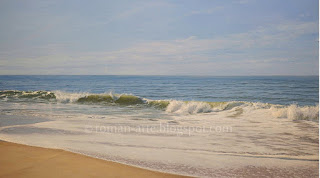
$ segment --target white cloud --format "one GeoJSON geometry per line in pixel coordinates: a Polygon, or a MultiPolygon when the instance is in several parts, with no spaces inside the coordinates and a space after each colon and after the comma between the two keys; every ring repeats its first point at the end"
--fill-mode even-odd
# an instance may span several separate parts
{"type": "MultiPolygon", "coordinates": [[[[245,33],[232,34],[218,37],[203,39],[193,36],[182,39],[178,39],[157,41],[146,41],[127,48],[106,52],[102,51],[98,52],[70,52],[59,50],[53,50],[56,55],[42,55],[35,57],[15,57],[12,61],[3,58],[3,53],[0,58],[1,75],[10,72],[10,68],[15,69],[20,68],[24,70],[20,72],[30,72],[29,74],[45,73],[47,68],[50,74],[58,73],[63,74],[164,74],[179,74],[184,75],[191,74],[204,75],[259,74],[259,69],[261,74],[297,74],[293,72],[299,72],[302,74],[313,74],[319,70],[317,68],[310,70],[310,67],[318,66],[317,53],[308,48],[304,48],[303,44],[296,44],[295,39],[303,35],[310,35],[318,32],[317,22],[287,22],[282,24],[265,26],[245,33]],[[300,66],[300,71],[292,70],[300,66]],[[274,70],[273,66],[277,66],[278,70],[274,70]]],[[[45,52],[51,49],[58,49],[62,46],[58,44],[44,47],[45,52]]]]}
{"type": "MultiPolygon", "coordinates": [[[[194,36],[192,36],[182,39],[159,41],[153,41],[140,43],[128,48],[116,51],[100,54],[106,56],[107,58],[120,59],[124,58],[129,59],[151,61],[161,58],[162,61],[164,57],[172,59],[176,57],[195,55],[202,56],[206,54],[206,52],[213,52],[219,50],[228,50],[232,51],[245,50],[249,50],[253,48],[261,48],[272,47],[274,48],[280,45],[285,46],[292,40],[302,35],[313,33],[317,33],[317,22],[308,22],[304,23],[300,22],[294,23],[289,23],[278,25],[272,25],[265,28],[260,28],[244,33],[233,34],[220,37],[205,39],[200,39],[194,36]]],[[[196,57],[194,60],[198,60],[196,57]]]]}
{"type": "Polygon", "coordinates": [[[224,9],[224,7],[222,6],[216,6],[216,7],[208,9],[196,10],[191,11],[191,13],[189,15],[205,14],[212,14],[216,12],[224,9]]]}
{"type": "Polygon", "coordinates": [[[172,4],[165,2],[158,2],[154,1],[156,2],[151,2],[139,5],[124,11],[113,16],[109,17],[103,22],[100,23],[103,24],[109,24],[113,22],[125,19],[133,16],[134,15],[139,13],[146,9],[151,8],[169,7],[173,6],[172,4]]]}

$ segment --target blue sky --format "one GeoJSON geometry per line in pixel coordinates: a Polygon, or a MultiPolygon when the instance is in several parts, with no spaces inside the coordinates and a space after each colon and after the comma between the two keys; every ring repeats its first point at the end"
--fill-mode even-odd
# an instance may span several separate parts
{"type": "Polygon", "coordinates": [[[211,75],[215,76],[236,75],[319,75],[319,69],[319,34],[318,0],[227,0],[223,1],[213,0],[166,0],[160,1],[154,0],[84,1],[78,0],[56,1],[27,1],[1,0],[0,5],[0,74],[52,74],[119,75],[211,75]]]}

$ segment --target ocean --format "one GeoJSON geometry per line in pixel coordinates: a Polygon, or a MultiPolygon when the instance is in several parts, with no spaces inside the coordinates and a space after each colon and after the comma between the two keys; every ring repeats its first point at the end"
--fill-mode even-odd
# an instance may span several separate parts
{"type": "Polygon", "coordinates": [[[197,101],[209,101],[213,102],[220,101],[238,101],[257,102],[286,105],[297,104],[302,106],[309,105],[316,105],[319,101],[319,80],[318,76],[306,76],[298,77],[294,76],[248,77],[203,77],[181,76],[0,76],[0,90],[39,91],[62,91],[72,93],[107,93],[112,92],[120,94],[128,94],[144,98],[156,100],[170,100],[197,101]]]}
{"type": "MultiPolygon", "coordinates": [[[[180,76],[98,76],[33,75],[31,76],[0,76],[0,139],[12,142],[50,148],[58,148],[90,156],[159,171],[195,176],[208,177],[224,175],[226,169],[235,170],[250,166],[259,166],[271,169],[275,167],[296,171],[294,175],[299,175],[300,169],[311,171],[318,175],[319,145],[319,76],[240,76],[236,77],[180,76]]],[[[236,175],[229,171],[231,177],[236,175]]]]}

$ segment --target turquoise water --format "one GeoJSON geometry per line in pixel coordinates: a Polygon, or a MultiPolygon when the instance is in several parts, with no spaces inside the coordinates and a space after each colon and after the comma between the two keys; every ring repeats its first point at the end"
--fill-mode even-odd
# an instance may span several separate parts
{"type": "Polygon", "coordinates": [[[100,93],[111,92],[121,94],[125,93],[148,99],[157,100],[165,100],[170,99],[188,101],[208,101],[212,102],[221,101],[239,101],[258,102],[287,105],[296,104],[303,106],[308,105],[316,105],[319,101],[319,81],[318,76],[306,76],[302,77],[292,76],[258,76],[254,77],[250,76],[246,77],[203,77],[181,76],[0,76],[0,90],[39,91],[39,90],[52,91],[58,90],[72,93],[75,92],[100,93]]]}

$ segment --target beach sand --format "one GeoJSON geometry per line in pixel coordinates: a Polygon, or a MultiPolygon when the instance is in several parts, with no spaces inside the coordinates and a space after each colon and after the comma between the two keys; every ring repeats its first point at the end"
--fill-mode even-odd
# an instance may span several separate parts
{"type": "MultiPolygon", "coordinates": [[[[0,178],[5,177],[30,177],[34,178],[41,177],[108,177],[151,177],[186,177],[183,176],[149,170],[136,167],[90,157],[83,155],[70,152],[59,149],[52,149],[23,145],[4,141],[0,141],[0,178]]],[[[253,166],[246,166],[238,168],[233,168],[227,167],[224,169],[215,169],[214,173],[209,176],[212,177],[290,177],[318,177],[318,167],[314,163],[306,167],[297,166],[285,168],[253,166]]]]}
{"type": "Polygon", "coordinates": [[[98,159],[58,149],[50,149],[24,145],[1,141],[0,142],[0,177],[31,177],[35,178],[40,177],[184,177],[182,176],[158,172],[135,167],[113,162],[98,159]]]}

